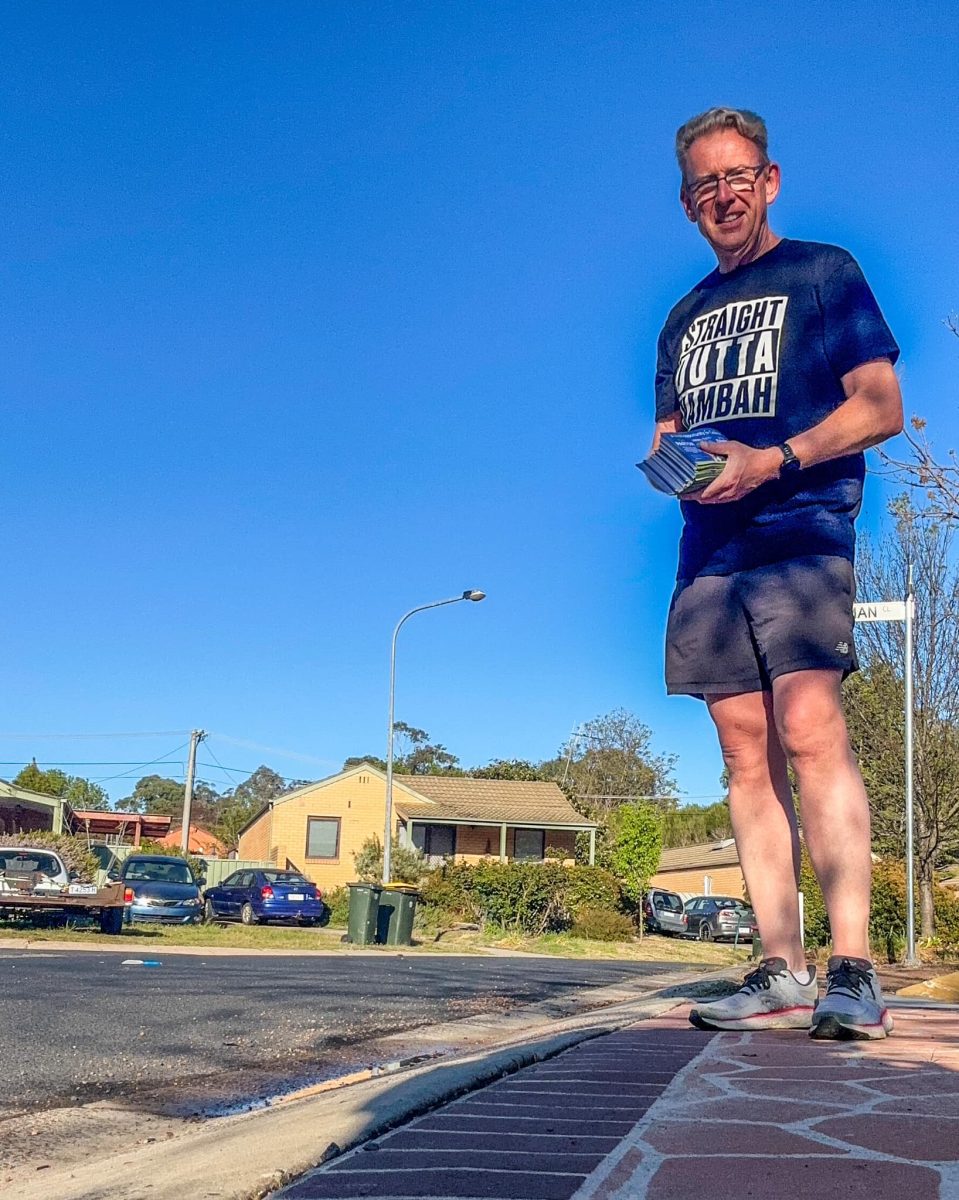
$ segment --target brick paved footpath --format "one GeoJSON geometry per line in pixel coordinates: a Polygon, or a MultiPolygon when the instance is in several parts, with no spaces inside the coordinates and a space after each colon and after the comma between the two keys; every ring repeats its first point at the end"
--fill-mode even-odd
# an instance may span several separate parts
{"type": "Polygon", "coordinates": [[[744,1197],[807,1200],[959,1200],[959,1008],[897,1007],[895,1035],[884,1042],[814,1042],[803,1032],[709,1034],[689,1027],[686,1008],[580,1045],[446,1105],[318,1169],[275,1194],[277,1200],[341,1200],[369,1196],[380,1200],[421,1197],[497,1200],[735,1200],[744,1197]]]}

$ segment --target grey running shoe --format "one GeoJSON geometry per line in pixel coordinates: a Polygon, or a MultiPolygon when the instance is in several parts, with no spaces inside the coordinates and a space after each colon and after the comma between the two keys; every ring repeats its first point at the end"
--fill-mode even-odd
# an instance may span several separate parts
{"type": "Polygon", "coordinates": [[[713,1003],[699,1006],[690,1012],[690,1022],[698,1028],[712,1030],[806,1029],[810,1027],[818,991],[815,965],[809,964],[810,981],[804,985],[798,982],[782,958],[767,958],[746,976],[742,987],[733,995],[713,1003]]]}
{"type": "Polygon", "coordinates": [[[828,960],[826,994],[816,1007],[809,1036],[818,1039],[876,1040],[884,1038],[893,1030],[893,1021],[885,1005],[877,975],[871,963],[864,959],[833,956],[828,960]]]}

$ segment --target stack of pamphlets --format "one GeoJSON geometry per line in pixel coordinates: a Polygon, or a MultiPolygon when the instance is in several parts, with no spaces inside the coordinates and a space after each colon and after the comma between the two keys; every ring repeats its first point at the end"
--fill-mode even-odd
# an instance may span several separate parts
{"type": "Polygon", "coordinates": [[[712,427],[705,426],[689,431],[662,434],[657,451],[637,465],[656,489],[669,494],[681,496],[701,490],[718,476],[725,466],[725,458],[700,449],[701,442],[721,442],[727,440],[726,436],[712,427]]]}

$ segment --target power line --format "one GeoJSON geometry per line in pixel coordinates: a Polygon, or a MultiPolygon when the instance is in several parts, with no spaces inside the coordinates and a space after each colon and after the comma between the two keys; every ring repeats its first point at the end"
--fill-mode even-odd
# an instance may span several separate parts
{"type": "Polygon", "coordinates": [[[99,783],[106,782],[116,779],[127,778],[133,775],[137,771],[142,770],[148,766],[161,764],[172,755],[180,752],[185,749],[187,744],[185,743],[159,757],[136,765],[134,770],[102,778],[95,781],[99,783]]]}
{"type": "Polygon", "coordinates": [[[227,768],[218,762],[212,763],[202,762],[198,761],[197,766],[201,766],[208,770],[218,771],[228,776],[232,779],[241,781],[254,773],[237,768],[227,768]]]}
{"type": "MultiPolygon", "coordinates": [[[[39,766],[49,767],[76,766],[129,766],[150,765],[139,763],[134,760],[127,761],[97,760],[58,760],[38,759],[32,756],[31,759],[23,759],[7,761],[0,761],[0,766],[6,766],[29,765],[35,762],[39,766]]],[[[157,762],[163,759],[151,760],[157,762]]]]}
{"type": "Polygon", "coordinates": [[[161,737],[184,736],[189,734],[190,730],[150,731],[119,733],[6,733],[0,732],[0,738],[36,740],[45,739],[114,739],[148,737],[161,737]]]}
{"type": "MultiPolygon", "coordinates": [[[[211,757],[213,758],[216,765],[221,771],[225,773],[236,781],[237,777],[242,773],[238,770],[235,774],[231,768],[227,768],[220,763],[213,750],[207,741],[207,749],[211,757]]],[[[252,775],[252,771],[248,774],[252,775]]]]}

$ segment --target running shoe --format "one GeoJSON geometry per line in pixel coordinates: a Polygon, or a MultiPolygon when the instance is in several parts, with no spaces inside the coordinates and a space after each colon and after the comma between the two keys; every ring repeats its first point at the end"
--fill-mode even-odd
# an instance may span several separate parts
{"type": "Polygon", "coordinates": [[[808,964],[809,983],[800,983],[787,967],[784,958],[766,958],[746,975],[742,987],[733,995],[712,1003],[698,1006],[690,1012],[690,1021],[696,1028],[711,1030],[803,1029],[809,1029],[818,993],[815,965],[808,964]]]}
{"type": "Polygon", "coordinates": [[[884,1002],[879,981],[872,964],[866,959],[832,956],[827,964],[826,994],[817,1005],[812,1020],[810,1036],[818,1039],[875,1040],[884,1038],[893,1030],[893,1021],[884,1002]]]}

